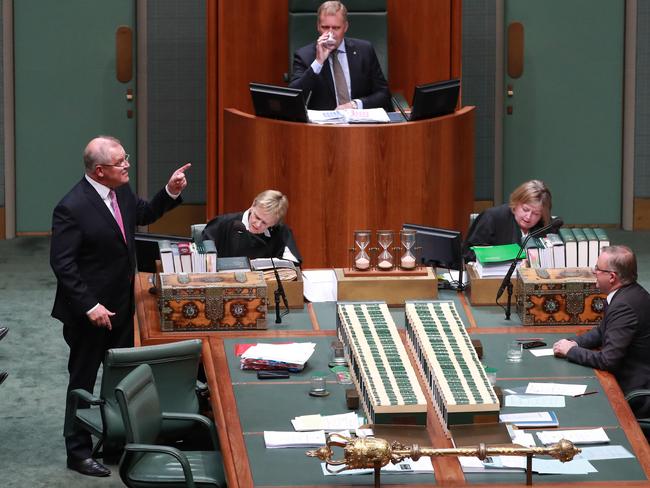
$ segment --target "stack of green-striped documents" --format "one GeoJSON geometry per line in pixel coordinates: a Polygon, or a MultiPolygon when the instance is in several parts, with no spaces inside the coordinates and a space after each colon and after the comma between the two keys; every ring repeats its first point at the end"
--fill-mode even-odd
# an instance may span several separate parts
{"type": "MultiPolygon", "coordinates": [[[[521,248],[519,244],[515,243],[514,244],[487,246],[474,246],[471,248],[474,252],[476,256],[475,268],[480,277],[484,278],[495,277],[503,277],[507,272],[511,264],[518,256],[521,248]]],[[[525,256],[525,253],[519,256],[521,258],[525,256]]]]}

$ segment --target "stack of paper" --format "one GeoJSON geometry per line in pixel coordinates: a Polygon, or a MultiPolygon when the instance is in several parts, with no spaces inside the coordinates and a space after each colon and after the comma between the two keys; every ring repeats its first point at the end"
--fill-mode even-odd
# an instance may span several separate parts
{"type": "Polygon", "coordinates": [[[511,264],[519,254],[521,249],[519,244],[513,244],[492,246],[474,246],[471,248],[474,252],[476,256],[475,268],[480,277],[501,277],[505,276],[511,264]]]}
{"type": "Polygon", "coordinates": [[[355,430],[364,423],[363,418],[358,417],[353,411],[349,413],[325,416],[319,414],[300,416],[291,420],[292,424],[295,430],[300,432],[303,431],[324,430],[328,432],[332,432],[346,430],[355,430]]]}
{"type": "Polygon", "coordinates": [[[538,427],[554,427],[559,425],[559,423],[555,412],[551,411],[547,412],[533,412],[510,414],[500,414],[499,417],[501,422],[514,424],[519,427],[531,428],[538,427]]]}
{"type": "Polygon", "coordinates": [[[313,123],[322,124],[368,123],[387,123],[391,121],[388,115],[383,108],[373,108],[371,109],[355,109],[333,110],[328,111],[308,110],[309,121],[313,123]]]}
{"type": "Polygon", "coordinates": [[[285,369],[293,372],[302,370],[306,362],[313,354],[316,344],[311,342],[304,343],[294,343],[282,344],[260,343],[253,345],[241,354],[241,369],[266,370],[270,370],[285,369]]]}
{"type": "MultiPolygon", "coordinates": [[[[421,457],[418,461],[414,461],[410,458],[406,458],[402,461],[396,464],[389,463],[380,469],[382,474],[420,474],[433,473],[434,471],[430,457],[421,457]]],[[[347,475],[370,474],[374,473],[374,469],[358,469],[344,470],[337,472],[331,472],[326,469],[325,463],[322,463],[321,465],[324,476],[341,475],[347,475]]],[[[341,468],[338,466],[334,466],[329,468],[335,471],[341,468]]]]}
{"type": "Polygon", "coordinates": [[[318,431],[298,432],[264,431],[265,446],[268,448],[293,448],[316,447],[320,447],[326,444],[325,432],[322,430],[318,431]]]}
{"type": "Polygon", "coordinates": [[[592,429],[559,430],[555,431],[546,431],[538,432],[537,436],[544,445],[550,445],[558,442],[562,439],[566,439],[576,444],[588,444],[609,443],[610,440],[602,427],[598,428],[592,429]]]}

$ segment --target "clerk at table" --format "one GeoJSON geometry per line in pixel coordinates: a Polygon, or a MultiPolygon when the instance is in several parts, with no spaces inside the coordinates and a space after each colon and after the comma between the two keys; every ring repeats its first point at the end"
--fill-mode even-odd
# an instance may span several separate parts
{"type": "Polygon", "coordinates": [[[528,234],[537,230],[548,224],[551,219],[552,196],[550,191],[542,180],[530,180],[517,187],[510,195],[509,203],[487,209],[478,216],[472,224],[468,232],[468,236],[463,245],[463,256],[466,262],[476,260],[474,253],[470,248],[474,246],[502,245],[516,243],[522,243],[528,234]]]}
{"type": "Polygon", "coordinates": [[[319,35],[316,41],[297,50],[294,55],[291,81],[289,87],[302,89],[309,100],[308,108],[316,110],[326,110],[356,108],[375,108],[382,107],[390,111],[390,95],[387,82],[382,71],[375,51],[371,43],[364,40],[344,37],[349,25],[346,8],[340,1],[325,1],[318,9],[317,28],[319,35]]]}
{"type": "Polygon", "coordinates": [[[251,259],[272,257],[287,259],[300,264],[302,259],[291,230],[283,221],[288,209],[289,202],[286,196],[277,190],[266,190],[256,196],[248,210],[242,212],[223,214],[208,222],[202,234],[203,239],[209,239],[214,241],[217,249],[218,257],[224,257],[245,256],[251,259]]]}

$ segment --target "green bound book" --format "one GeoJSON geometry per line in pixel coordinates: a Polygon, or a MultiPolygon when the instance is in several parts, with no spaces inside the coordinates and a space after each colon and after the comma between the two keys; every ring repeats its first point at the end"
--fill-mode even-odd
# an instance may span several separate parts
{"type": "Polygon", "coordinates": [[[599,252],[602,252],[603,247],[609,246],[610,244],[610,240],[605,230],[601,228],[594,228],[593,230],[595,233],[598,239],[599,243],[599,252]]]}
{"type": "MultiPolygon", "coordinates": [[[[511,244],[491,246],[474,246],[471,248],[475,253],[477,260],[482,263],[495,263],[514,260],[517,256],[520,250],[520,245],[515,243],[511,244]]],[[[521,258],[525,255],[523,252],[521,258]]]]}
{"type": "Polygon", "coordinates": [[[582,228],[573,228],[572,231],[576,239],[577,243],[577,253],[578,259],[577,263],[578,267],[588,267],[589,263],[588,250],[588,240],[582,228]]]}
{"type": "Polygon", "coordinates": [[[593,268],[596,264],[599,253],[599,242],[597,236],[592,228],[582,228],[588,241],[588,265],[593,268]]]}
{"type": "Polygon", "coordinates": [[[570,228],[560,228],[558,232],[561,238],[564,242],[565,252],[565,257],[566,267],[577,267],[577,242],[575,236],[570,228]]]}

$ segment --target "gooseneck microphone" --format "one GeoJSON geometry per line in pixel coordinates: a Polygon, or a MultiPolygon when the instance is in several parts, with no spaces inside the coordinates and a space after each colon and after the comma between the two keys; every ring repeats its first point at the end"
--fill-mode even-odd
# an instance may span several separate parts
{"type": "Polygon", "coordinates": [[[545,226],[535,231],[529,233],[522,243],[516,257],[511,264],[498,290],[495,301],[498,303],[498,301],[503,294],[507,287],[509,291],[508,302],[505,319],[510,320],[510,302],[512,286],[511,278],[519,260],[526,247],[526,245],[531,238],[536,237],[550,233],[556,233],[564,223],[561,218],[556,218],[545,226]]]}

